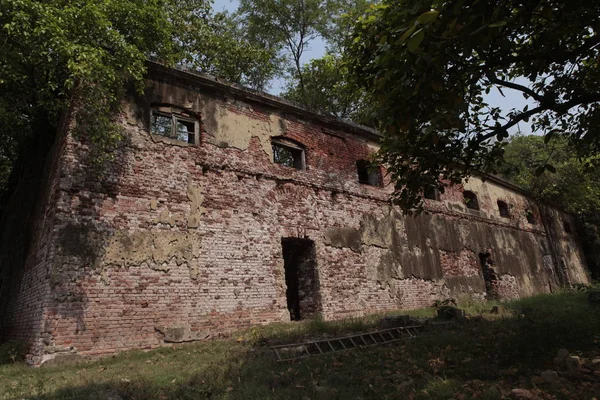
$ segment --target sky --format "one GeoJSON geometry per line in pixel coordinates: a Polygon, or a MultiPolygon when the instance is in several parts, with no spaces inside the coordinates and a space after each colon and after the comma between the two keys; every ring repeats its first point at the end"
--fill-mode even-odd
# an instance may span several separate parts
{"type": "MultiPolygon", "coordinates": [[[[504,89],[504,96],[496,90],[491,91],[490,94],[485,97],[491,106],[496,106],[505,112],[509,112],[512,108],[521,109],[528,104],[530,109],[536,104],[531,100],[526,100],[520,92],[509,89],[504,89]]],[[[321,38],[317,38],[310,43],[308,48],[303,54],[301,60],[304,64],[312,59],[321,58],[325,53],[325,43],[321,38]]],[[[214,11],[228,11],[232,12],[236,10],[239,4],[237,0],[214,0],[213,7],[214,11]]],[[[282,77],[272,81],[267,92],[274,95],[279,95],[285,87],[285,81],[282,77]]],[[[509,133],[514,134],[520,131],[525,134],[531,134],[531,128],[529,124],[521,122],[518,126],[513,128],[509,133]]],[[[526,82],[517,80],[517,83],[526,84],[526,82]]]]}

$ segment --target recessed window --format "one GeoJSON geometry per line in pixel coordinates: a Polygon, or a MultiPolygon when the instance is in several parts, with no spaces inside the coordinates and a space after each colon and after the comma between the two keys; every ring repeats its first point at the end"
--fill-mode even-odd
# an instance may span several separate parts
{"type": "Polygon", "coordinates": [[[525,211],[525,215],[528,222],[528,223],[532,224],[536,224],[536,219],[534,214],[531,209],[526,209],[525,211]]]}
{"type": "Polygon", "coordinates": [[[178,112],[174,111],[167,107],[163,107],[159,109],[152,109],[151,122],[151,134],[159,136],[192,144],[197,144],[197,121],[190,115],[183,111],[178,112]]]}
{"type": "Polygon", "coordinates": [[[505,202],[501,200],[498,200],[497,203],[498,208],[500,216],[502,217],[509,218],[510,216],[509,205],[505,202]]]}
{"type": "Polygon", "coordinates": [[[480,209],[478,201],[477,196],[476,194],[470,191],[464,191],[463,193],[463,197],[465,204],[468,209],[478,210],[480,209]]]}
{"type": "Polygon", "coordinates": [[[306,169],[305,158],[305,153],[302,147],[288,140],[282,139],[272,139],[273,162],[281,165],[301,170],[306,169]]]}
{"type": "Polygon", "coordinates": [[[374,186],[381,186],[381,174],[380,169],[376,167],[374,168],[369,161],[365,160],[358,160],[356,163],[359,183],[374,186]]]}
{"type": "Polygon", "coordinates": [[[426,188],[423,193],[424,198],[432,200],[439,201],[439,191],[435,188],[426,188]]]}
{"type": "Polygon", "coordinates": [[[566,233],[572,233],[572,229],[570,223],[566,221],[563,221],[563,228],[566,233]]]}

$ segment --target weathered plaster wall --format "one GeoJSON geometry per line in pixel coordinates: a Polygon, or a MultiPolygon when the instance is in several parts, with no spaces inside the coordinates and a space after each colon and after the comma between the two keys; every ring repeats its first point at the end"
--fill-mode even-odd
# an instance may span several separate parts
{"type": "MultiPolygon", "coordinates": [[[[45,360],[64,353],[97,354],[132,348],[149,348],[172,342],[202,339],[248,325],[288,320],[281,239],[294,237],[314,240],[321,311],[325,318],[331,319],[399,308],[427,306],[437,299],[466,294],[481,298],[486,296],[479,254],[489,253],[498,277],[498,294],[507,298],[548,291],[560,283],[551,260],[563,256],[571,283],[587,281],[576,235],[554,234],[555,245],[550,246],[545,226],[528,224],[522,209],[537,209],[524,196],[501,186],[473,178],[464,186],[480,195],[481,212],[468,210],[462,200],[462,187],[449,188],[439,201],[427,201],[428,212],[415,218],[407,217],[389,203],[390,184],[382,188],[359,184],[355,164],[373,152],[376,144],[339,128],[201,87],[181,86],[173,80],[155,80],[147,97],[126,103],[122,119],[127,139],[105,170],[96,172],[87,161],[88,145],[69,136],[61,176],[52,243],[56,256],[47,262],[50,291],[44,320],[45,360]],[[152,137],[148,131],[151,103],[189,108],[202,121],[202,138],[198,146],[152,137]],[[307,170],[298,170],[271,163],[271,136],[285,136],[305,145],[307,170]],[[495,202],[499,198],[513,205],[511,218],[499,218],[495,202]]],[[[567,218],[554,212],[553,218],[567,218]]]]}

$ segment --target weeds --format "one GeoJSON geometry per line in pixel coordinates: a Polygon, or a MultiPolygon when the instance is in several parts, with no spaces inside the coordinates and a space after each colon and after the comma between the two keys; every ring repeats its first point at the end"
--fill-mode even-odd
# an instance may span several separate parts
{"type": "Polygon", "coordinates": [[[17,340],[13,340],[2,344],[0,344],[0,365],[4,364],[15,363],[23,361],[27,352],[27,345],[25,342],[17,340]]]}
{"type": "MultiPolygon", "coordinates": [[[[105,399],[112,398],[156,400],[163,399],[357,399],[413,398],[422,399],[475,398],[493,400],[509,397],[512,388],[524,386],[547,392],[544,398],[590,398],[594,396],[593,388],[578,381],[558,387],[536,383],[534,377],[549,366],[557,348],[564,347],[578,354],[596,355],[600,318],[598,306],[588,301],[589,290],[541,296],[500,304],[504,311],[500,316],[488,314],[494,303],[458,303],[467,307],[467,317],[465,321],[404,342],[305,359],[295,363],[277,363],[271,351],[264,344],[309,336],[319,337],[375,328],[381,315],[335,321],[316,320],[290,324],[275,324],[240,332],[230,340],[215,341],[182,345],[147,352],[133,351],[91,362],[54,367],[30,368],[18,363],[0,366],[0,399],[105,399]],[[566,388],[575,392],[568,395],[558,391],[566,388]]],[[[420,316],[433,314],[434,308],[411,312],[420,316]]]]}

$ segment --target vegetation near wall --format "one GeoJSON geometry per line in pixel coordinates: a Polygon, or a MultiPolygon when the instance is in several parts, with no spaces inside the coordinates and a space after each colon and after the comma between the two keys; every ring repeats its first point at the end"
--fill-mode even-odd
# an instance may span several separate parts
{"type": "Polygon", "coordinates": [[[566,138],[559,137],[548,143],[541,136],[526,136],[518,135],[511,138],[505,148],[504,160],[498,171],[503,177],[529,190],[539,200],[553,204],[574,215],[579,219],[580,225],[578,230],[581,235],[587,260],[594,277],[598,280],[600,269],[600,237],[598,228],[600,224],[600,177],[593,165],[594,158],[578,158],[577,151],[566,138]],[[539,168],[549,163],[553,165],[553,172],[538,173],[539,168]]]}
{"type": "MultiPolygon", "coordinates": [[[[95,361],[31,368],[19,363],[0,364],[0,398],[74,399],[79,398],[198,399],[288,399],[292,398],[331,399],[380,399],[385,398],[448,399],[452,398],[493,400],[514,397],[521,392],[533,399],[585,399],[594,397],[600,365],[596,342],[600,328],[600,305],[590,302],[589,295],[598,291],[588,289],[551,295],[544,295],[497,305],[498,314],[489,313],[494,303],[459,303],[467,312],[466,321],[402,342],[314,357],[293,363],[278,363],[268,345],[274,343],[295,343],[310,337],[341,336],[350,332],[377,329],[378,316],[334,322],[313,321],[302,323],[272,325],[241,332],[225,340],[179,345],[147,352],[133,351],[95,361]],[[572,370],[553,359],[564,351],[577,366],[572,370]]],[[[434,309],[422,309],[411,312],[416,316],[433,316],[434,309]]]]}

